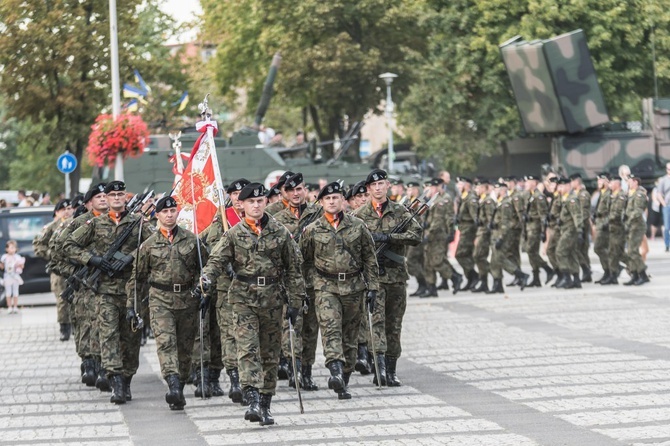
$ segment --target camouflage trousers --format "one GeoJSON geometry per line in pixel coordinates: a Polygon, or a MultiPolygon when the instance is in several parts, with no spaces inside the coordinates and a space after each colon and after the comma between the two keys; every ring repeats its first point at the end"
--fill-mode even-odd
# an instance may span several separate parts
{"type": "Polygon", "coordinates": [[[408,274],[415,277],[418,281],[419,280],[423,279],[425,274],[423,264],[424,266],[424,252],[425,246],[423,243],[418,245],[409,247],[407,251],[407,262],[408,274]]]}
{"type": "Polygon", "coordinates": [[[594,243],[594,250],[595,254],[599,257],[600,264],[604,270],[609,270],[609,230],[603,230],[602,228],[598,228],[596,232],[594,243]]]}
{"type": "MultiPolygon", "coordinates": [[[[490,266],[490,270],[491,274],[494,279],[501,280],[503,276],[502,272],[503,270],[513,275],[519,266],[514,260],[513,258],[511,245],[516,242],[512,238],[504,235],[502,245],[499,250],[495,248],[495,244],[493,244],[490,266]]],[[[499,236],[497,234],[491,238],[497,240],[499,236]]]]}
{"type": "Polygon", "coordinates": [[[380,283],[380,288],[377,297],[373,315],[373,331],[376,353],[385,353],[388,357],[399,358],[402,350],[401,345],[402,318],[403,319],[407,303],[407,291],[405,282],[398,283],[380,283]]]}
{"type": "Polygon", "coordinates": [[[532,271],[537,272],[542,268],[546,267],[548,265],[541,256],[540,251],[542,228],[541,223],[532,221],[527,224],[526,229],[526,238],[524,241],[524,250],[528,256],[532,271]]]}
{"type": "Polygon", "coordinates": [[[454,270],[448,259],[448,245],[445,240],[441,240],[425,244],[424,263],[424,268],[426,283],[431,286],[436,284],[437,274],[439,271],[443,278],[448,279],[452,277],[454,270]]]}
{"type": "Polygon", "coordinates": [[[97,319],[99,330],[99,339],[101,350],[102,367],[107,370],[108,374],[122,374],[127,377],[134,376],[139,366],[140,337],[141,333],[132,331],[129,323],[126,319],[126,295],[95,295],[99,302],[99,310],[97,319]]]}
{"type": "Polygon", "coordinates": [[[558,245],[558,241],[560,240],[560,228],[555,228],[548,231],[548,235],[547,256],[551,264],[554,269],[560,270],[560,268],[556,254],[556,249],[558,245]]]}
{"type": "Polygon", "coordinates": [[[521,264],[521,258],[520,253],[522,228],[514,229],[510,229],[508,234],[506,234],[506,238],[510,238],[510,245],[505,244],[505,247],[508,251],[508,256],[512,261],[517,266],[521,264]]]}
{"type": "Polygon", "coordinates": [[[174,310],[149,302],[151,325],[155,338],[158,358],[163,379],[170,375],[178,374],[181,381],[186,381],[190,372],[194,341],[198,330],[198,320],[200,313],[196,308],[174,310]]]}
{"type": "Polygon", "coordinates": [[[216,311],[217,318],[220,337],[221,352],[223,365],[227,371],[238,367],[237,356],[237,346],[235,338],[233,319],[233,313],[232,304],[228,303],[227,292],[219,290],[216,311]]]}
{"type": "MultiPolygon", "coordinates": [[[[299,311],[294,327],[294,351],[296,358],[301,359],[303,347],[303,340],[302,335],[304,323],[304,315],[303,310],[299,311]]],[[[289,329],[289,324],[285,317],[287,305],[283,305],[282,321],[282,346],[281,353],[284,358],[290,359],[291,355],[289,329]]]]}
{"type": "Polygon", "coordinates": [[[474,253],[475,237],[476,239],[477,228],[473,223],[468,225],[463,225],[459,226],[460,236],[455,256],[456,259],[461,266],[466,275],[470,273],[470,271],[474,270],[475,264],[473,253],[474,253]]]}
{"type": "MultiPolygon", "coordinates": [[[[223,368],[222,355],[222,349],[220,329],[217,319],[218,315],[216,310],[217,300],[216,294],[210,302],[210,307],[207,311],[203,322],[203,333],[204,341],[202,342],[203,354],[203,363],[211,369],[221,370],[223,368]]],[[[196,326],[197,329],[194,341],[192,363],[193,367],[200,367],[200,345],[201,341],[200,337],[199,326],[196,326]]],[[[198,319],[197,324],[201,323],[198,319]]]]}
{"type": "Polygon", "coordinates": [[[610,229],[608,249],[608,264],[609,270],[618,275],[620,262],[628,264],[628,260],[625,252],[626,240],[626,234],[623,227],[619,225],[611,225],[610,229]]]}
{"type": "Polygon", "coordinates": [[[82,359],[94,357],[99,358],[101,353],[100,349],[99,334],[97,316],[99,312],[99,303],[93,291],[82,287],[75,295],[73,306],[73,311],[75,315],[77,329],[75,333],[75,344],[77,353],[82,359]]]}
{"type": "Polygon", "coordinates": [[[249,306],[242,304],[233,304],[233,317],[237,347],[239,375],[242,388],[249,387],[259,388],[260,393],[275,395],[279,357],[281,349],[282,321],[283,308],[281,307],[267,309],[249,306]]]}
{"type": "Polygon", "coordinates": [[[584,221],[584,243],[577,243],[577,248],[576,253],[578,262],[580,266],[590,266],[589,251],[589,237],[591,233],[591,226],[590,221],[584,221]]]}
{"type": "Polygon", "coordinates": [[[368,314],[367,306],[365,303],[365,299],[361,299],[361,303],[360,304],[362,317],[360,322],[358,336],[358,344],[369,344],[370,340],[370,333],[367,314],[368,314]]]}
{"type": "Polygon", "coordinates": [[[354,370],[357,352],[358,334],[360,328],[362,315],[361,310],[361,300],[363,300],[363,293],[359,292],[347,295],[340,295],[324,291],[316,290],[316,312],[321,332],[326,366],[336,359],[345,363],[344,372],[348,373],[354,370]]]}
{"type": "Polygon", "coordinates": [[[628,269],[632,272],[640,273],[646,270],[646,266],[640,253],[640,247],[646,232],[646,226],[643,221],[640,223],[635,223],[631,225],[627,232],[626,242],[626,256],[628,261],[627,263],[628,269]]]}
{"type": "Polygon", "coordinates": [[[577,274],[579,273],[579,262],[578,245],[577,241],[578,235],[576,228],[572,227],[561,228],[561,233],[556,250],[556,254],[559,265],[560,271],[564,273],[577,274]]]}
{"type": "Polygon", "coordinates": [[[50,283],[52,292],[55,294],[57,302],[57,322],[60,324],[72,324],[71,304],[59,297],[66,287],[66,279],[51,272],[50,277],[50,283]]]}
{"type": "Polygon", "coordinates": [[[316,307],[316,298],[314,289],[306,289],[310,302],[310,303],[307,313],[302,315],[303,320],[302,339],[302,361],[303,365],[313,365],[315,361],[318,338],[319,330],[319,325],[316,307]]]}
{"type": "Polygon", "coordinates": [[[485,228],[478,228],[473,257],[480,277],[485,278],[488,274],[490,270],[490,264],[488,260],[491,243],[491,234],[489,230],[485,228]]]}

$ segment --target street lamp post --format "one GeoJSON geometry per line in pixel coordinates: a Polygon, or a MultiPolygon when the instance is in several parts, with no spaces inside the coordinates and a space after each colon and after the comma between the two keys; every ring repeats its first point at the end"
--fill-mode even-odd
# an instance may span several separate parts
{"type": "Polygon", "coordinates": [[[388,169],[391,174],[394,170],[394,162],[395,156],[393,138],[393,120],[394,104],[392,100],[391,89],[391,85],[393,81],[397,76],[396,74],[388,72],[378,76],[385,81],[387,88],[387,94],[385,111],[385,115],[387,119],[389,130],[388,155],[388,169]]]}

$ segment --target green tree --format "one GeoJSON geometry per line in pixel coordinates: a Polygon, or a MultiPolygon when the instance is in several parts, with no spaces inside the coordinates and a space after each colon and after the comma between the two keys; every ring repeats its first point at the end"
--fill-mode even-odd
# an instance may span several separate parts
{"type": "Polygon", "coordinates": [[[412,80],[411,67],[424,49],[425,39],[421,27],[417,20],[423,1],[381,0],[335,0],[331,1],[307,0],[297,2],[288,7],[283,2],[265,2],[258,0],[204,0],[206,38],[218,43],[215,71],[217,81],[222,93],[233,99],[238,88],[244,88],[249,94],[248,106],[255,107],[272,54],[280,50],[283,59],[276,85],[278,100],[309,112],[314,129],[322,140],[331,139],[341,133],[341,122],[346,115],[350,122],[362,120],[365,113],[376,108],[384,94],[378,75],[387,71],[400,74],[393,88],[400,98],[412,80]]]}

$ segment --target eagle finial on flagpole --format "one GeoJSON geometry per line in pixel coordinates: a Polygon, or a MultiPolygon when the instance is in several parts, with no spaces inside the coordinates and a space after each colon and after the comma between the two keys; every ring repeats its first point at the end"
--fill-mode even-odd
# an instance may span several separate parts
{"type": "Polygon", "coordinates": [[[211,93],[207,93],[207,94],[203,100],[198,106],[202,119],[206,121],[209,121],[212,115],[212,111],[208,104],[208,98],[210,94],[211,93]]]}

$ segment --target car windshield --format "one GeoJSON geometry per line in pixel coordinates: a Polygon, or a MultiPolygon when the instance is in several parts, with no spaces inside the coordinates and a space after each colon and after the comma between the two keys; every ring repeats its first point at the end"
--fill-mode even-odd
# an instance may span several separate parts
{"type": "Polygon", "coordinates": [[[7,224],[8,234],[6,234],[6,238],[15,240],[18,242],[31,242],[37,234],[39,234],[43,227],[51,221],[52,221],[52,217],[47,214],[45,215],[21,215],[11,216],[7,218],[7,224]]]}

